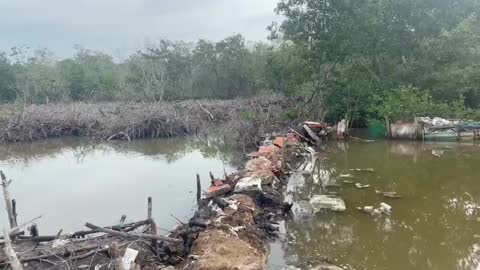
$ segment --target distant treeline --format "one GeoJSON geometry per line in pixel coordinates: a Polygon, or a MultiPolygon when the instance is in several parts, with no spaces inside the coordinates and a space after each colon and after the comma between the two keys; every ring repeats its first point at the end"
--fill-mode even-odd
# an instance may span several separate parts
{"type": "Polygon", "coordinates": [[[281,0],[275,10],[284,17],[283,22],[269,26],[271,34],[268,42],[249,43],[240,35],[234,35],[217,42],[201,40],[195,43],[175,42],[163,40],[119,63],[104,53],[79,48],[72,58],[54,62],[47,49],[28,53],[18,47],[0,55],[0,100],[6,102],[39,103],[73,101],[108,101],[121,100],[152,101],[200,98],[230,98],[255,95],[261,92],[275,92],[296,97],[306,105],[288,113],[292,118],[305,115],[319,119],[337,120],[345,116],[363,125],[370,119],[408,120],[417,115],[423,115],[478,119],[480,99],[480,0],[281,0]]]}

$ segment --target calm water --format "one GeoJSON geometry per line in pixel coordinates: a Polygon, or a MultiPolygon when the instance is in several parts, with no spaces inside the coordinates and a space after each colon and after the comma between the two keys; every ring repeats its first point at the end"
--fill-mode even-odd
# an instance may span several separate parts
{"type": "MultiPolygon", "coordinates": [[[[282,242],[283,259],[272,258],[271,268],[275,269],[284,264],[290,264],[303,267],[323,261],[332,263],[348,269],[389,269],[393,270],[418,269],[436,269],[440,270],[465,269],[480,269],[480,146],[469,144],[427,144],[404,142],[380,142],[364,143],[359,142],[346,144],[330,144],[319,156],[317,171],[319,178],[299,175],[295,176],[289,191],[296,201],[308,199],[313,195],[333,191],[340,193],[340,197],[345,200],[347,211],[342,213],[323,212],[311,215],[296,210],[292,219],[286,222],[287,233],[282,242]],[[394,208],[391,216],[374,217],[357,210],[357,206],[377,206],[384,201],[394,208]],[[402,199],[389,199],[375,193],[375,189],[386,191],[395,191],[403,195],[402,199]],[[365,189],[357,189],[351,184],[342,183],[344,179],[372,186],[365,189]],[[375,173],[349,171],[353,168],[375,168],[375,173]],[[353,174],[353,179],[338,178],[339,174],[353,174]],[[441,157],[432,156],[432,151],[445,151],[441,157]],[[324,188],[326,184],[340,184],[340,187],[324,188]]],[[[274,247],[278,255],[278,246],[274,247]]]]}
{"type": "MultiPolygon", "coordinates": [[[[314,215],[297,211],[285,222],[283,238],[271,245],[270,269],[279,269],[287,265],[305,268],[320,262],[329,262],[350,269],[436,269],[440,270],[463,269],[480,269],[480,146],[469,144],[429,144],[379,141],[370,143],[329,144],[320,152],[315,174],[319,176],[296,174],[290,182],[289,193],[295,201],[308,200],[311,196],[329,191],[337,191],[346,203],[347,211],[342,213],[322,212],[314,215]],[[376,218],[354,209],[358,206],[378,205],[383,201],[393,206],[392,216],[376,218]],[[346,184],[338,176],[347,173],[352,174],[354,182],[372,185],[365,189],[357,189],[351,184],[346,184]],[[401,193],[402,199],[388,199],[375,194],[375,189],[401,193]],[[350,168],[374,168],[375,172],[350,172],[350,168]],[[341,186],[325,188],[326,184],[338,184],[341,186]],[[440,158],[431,154],[436,153],[444,151],[440,158]]],[[[220,143],[209,143],[186,139],[150,140],[111,144],[95,144],[75,139],[67,139],[25,144],[0,145],[0,167],[13,181],[11,192],[18,202],[19,222],[41,214],[45,216],[38,222],[41,234],[55,233],[60,229],[69,232],[82,229],[85,221],[106,225],[117,222],[124,213],[130,221],[146,218],[146,196],[153,196],[154,215],[160,228],[171,229],[177,222],[171,214],[185,221],[191,216],[195,207],[195,172],[200,173],[205,188],[209,181],[208,172],[212,171],[215,175],[231,172],[241,163],[242,155],[228,150],[220,143]]],[[[3,226],[7,225],[5,213],[0,220],[3,226]]],[[[5,207],[0,199],[0,208],[5,207]]]]}
{"type": "MultiPolygon", "coordinates": [[[[180,139],[137,141],[127,144],[93,144],[75,139],[68,139],[24,144],[0,145],[0,167],[13,182],[10,190],[18,205],[19,223],[42,214],[43,218],[38,221],[40,234],[53,234],[62,229],[66,232],[84,229],[83,225],[86,221],[103,225],[108,225],[117,222],[123,214],[127,214],[127,220],[133,221],[146,218],[146,203],[148,195],[153,197],[153,214],[159,227],[169,229],[173,228],[177,222],[170,214],[186,222],[192,214],[195,206],[196,178],[195,173],[200,173],[204,188],[209,184],[209,171],[219,176],[234,170],[230,163],[235,161],[219,146],[180,139]]],[[[2,210],[1,221],[3,226],[9,225],[6,216],[2,210]]],[[[0,199],[0,209],[4,210],[4,200],[0,199]]]]}

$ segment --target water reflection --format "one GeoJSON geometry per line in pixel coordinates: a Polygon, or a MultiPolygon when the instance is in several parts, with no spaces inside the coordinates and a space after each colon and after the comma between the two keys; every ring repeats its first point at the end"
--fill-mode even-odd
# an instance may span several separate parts
{"type": "Polygon", "coordinates": [[[453,144],[402,142],[387,142],[381,141],[372,143],[357,142],[345,144],[331,144],[326,154],[327,159],[321,160],[315,168],[316,176],[304,175],[302,180],[295,180],[302,185],[289,188],[290,195],[295,201],[306,200],[316,194],[324,194],[333,190],[345,200],[348,210],[343,213],[323,212],[308,216],[298,211],[287,223],[288,241],[284,241],[284,253],[290,263],[302,267],[325,261],[351,269],[480,269],[479,263],[480,229],[480,186],[477,179],[480,174],[478,146],[473,144],[453,144]],[[354,209],[358,206],[377,205],[384,200],[394,208],[391,216],[374,217],[354,209]],[[351,184],[345,184],[338,175],[349,173],[354,174],[352,181],[372,186],[366,189],[357,189],[351,184]],[[375,193],[375,189],[387,191],[396,191],[402,195],[402,199],[389,199],[375,193]],[[350,172],[350,168],[375,168],[375,173],[359,172],[350,172]],[[437,157],[431,153],[435,148],[444,150],[443,155],[437,157]]]}
{"type": "MultiPolygon", "coordinates": [[[[219,176],[232,171],[243,156],[218,140],[201,141],[190,138],[183,138],[159,140],[142,140],[129,143],[101,143],[71,138],[24,144],[0,144],[0,167],[14,182],[11,187],[11,191],[18,203],[19,223],[43,213],[44,217],[38,222],[41,234],[54,233],[63,228],[65,232],[83,229],[83,224],[88,221],[103,224],[113,224],[125,213],[130,221],[146,218],[146,196],[152,196],[154,201],[154,215],[160,228],[171,229],[177,221],[169,215],[172,214],[185,221],[192,213],[195,203],[195,173],[200,173],[203,187],[208,185],[210,171],[219,176]]],[[[2,215],[1,221],[5,224],[6,218],[2,215]]]]}

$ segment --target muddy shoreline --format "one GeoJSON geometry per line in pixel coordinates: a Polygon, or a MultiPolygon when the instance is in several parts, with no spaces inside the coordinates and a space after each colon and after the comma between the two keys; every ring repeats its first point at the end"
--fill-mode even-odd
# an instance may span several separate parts
{"type": "Polygon", "coordinates": [[[286,109],[295,106],[294,102],[281,96],[262,96],[245,99],[223,100],[191,100],[175,102],[145,103],[78,103],[31,105],[24,106],[5,104],[0,106],[0,142],[26,142],[58,137],[69,136],[89,137],[98,140],[123,140],[127,141],[144,138],[156,138],[195,135],[207,132],[221,137],[225,136],[247,145],[259,141],[259,137],[268,132],[282,130],[289,121],[286,114],[286,109]]]}

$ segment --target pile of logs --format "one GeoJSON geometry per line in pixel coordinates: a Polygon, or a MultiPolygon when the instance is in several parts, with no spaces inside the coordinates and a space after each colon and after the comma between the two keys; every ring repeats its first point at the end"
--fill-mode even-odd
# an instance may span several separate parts
{"type": "Polygon", "coordinates": [[[157,228],[152,216],[152,197],[147,198],[147,216],[145,220],[125,224],[126,216],[122,216],[119,223],[108,227],[102,227],[88,222],[84,225],[89,229],[68,234],[63,234],[61,229],[57,235],[39,235],[37,227],[34,222],[42,217],[40,216],[22,224],[17,224],[16,202],[11,197],[8,188],[12,181],[7,179],[4,173],[0,171],[1,182],[10,226],[10,230],[4,229],[1,244],[4,253],[0,253],[0,265],[7,266],[14,270],[27,269],[114,269],[119,270],[140,269],[157,269],[164,264],[167,253],[161,247],[168,243],[174,244],[183,243],[183,240],[164,236],[157,234],[157,228]],[[127,258],[126,255],[134,253],[135,258],[127,258]],[[23,229],[28,226],[28,237],[23,229]]]}

